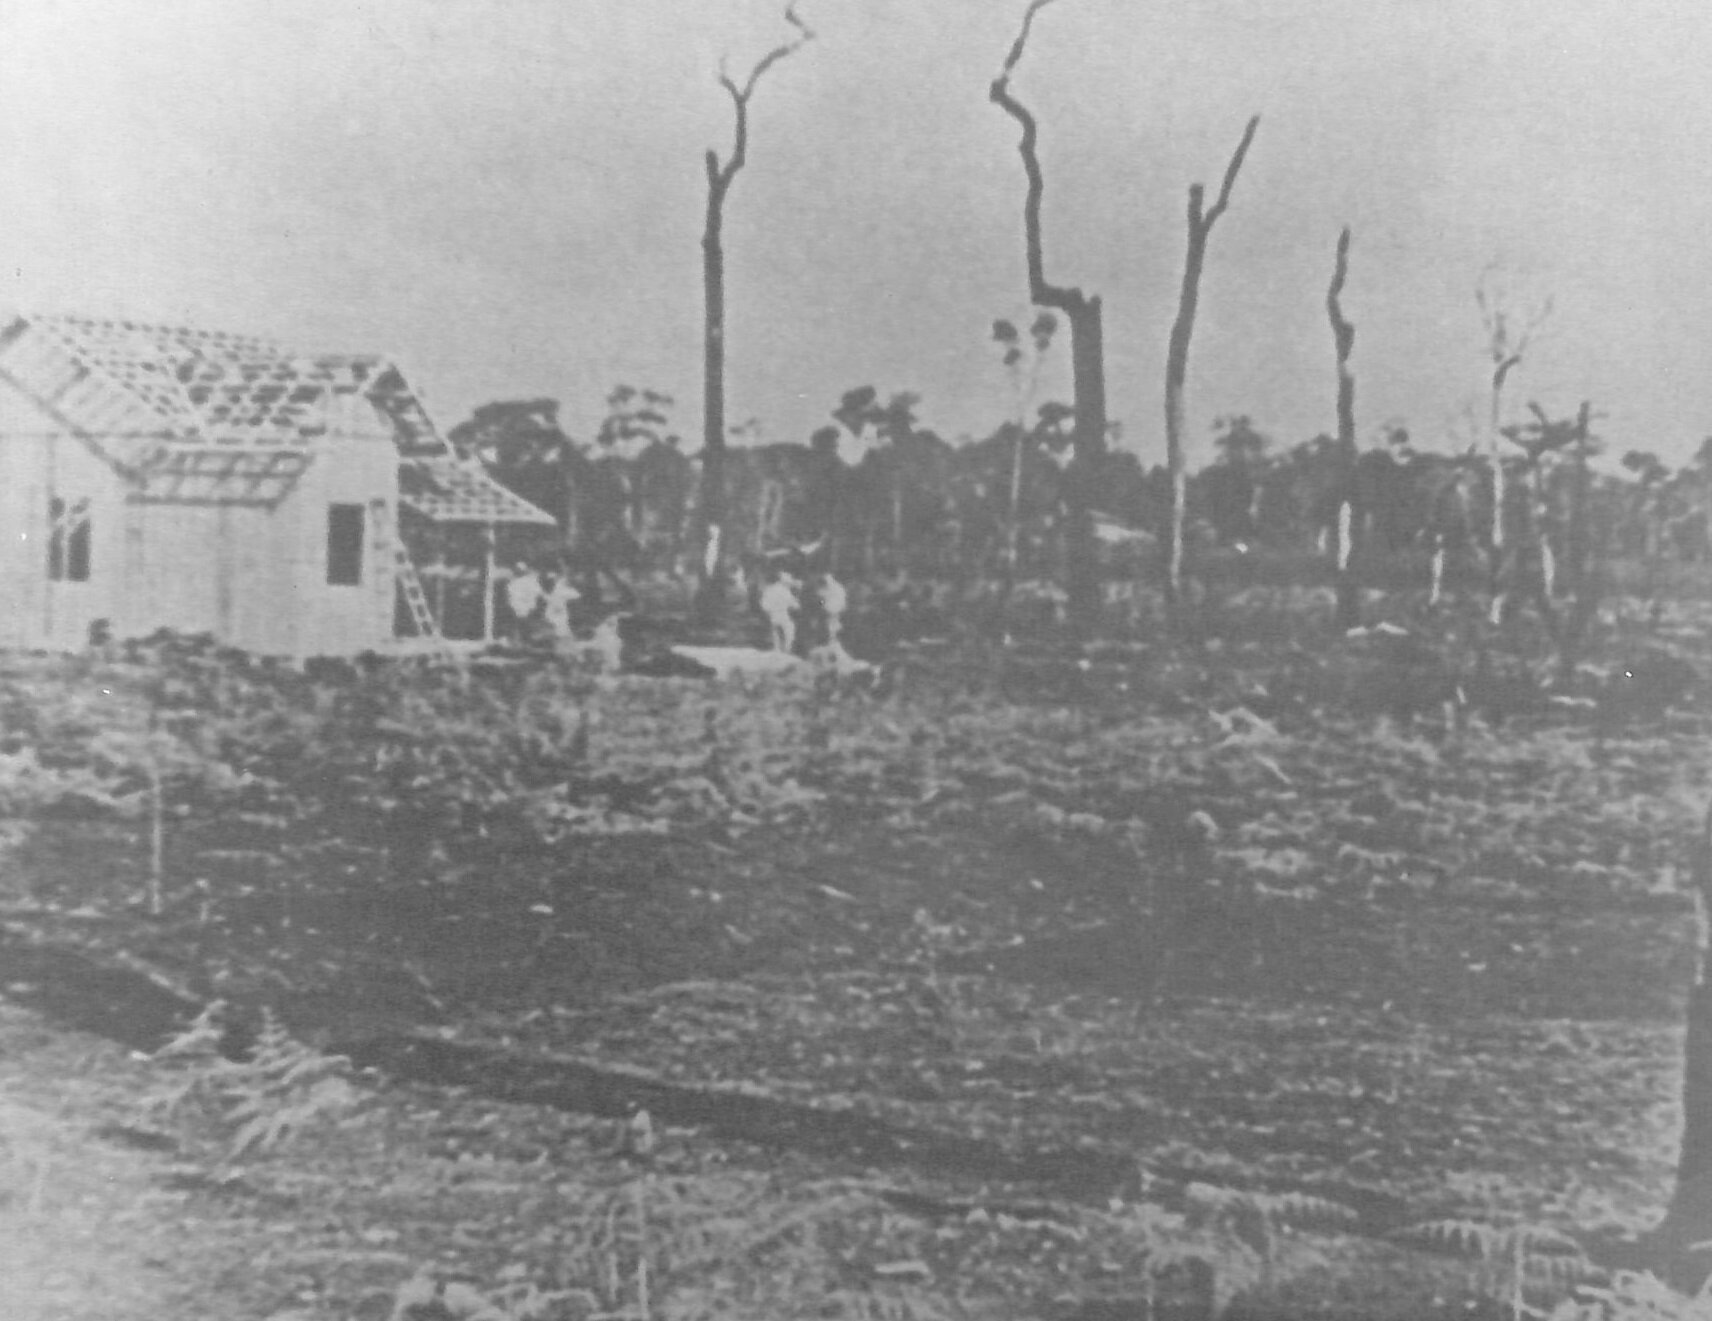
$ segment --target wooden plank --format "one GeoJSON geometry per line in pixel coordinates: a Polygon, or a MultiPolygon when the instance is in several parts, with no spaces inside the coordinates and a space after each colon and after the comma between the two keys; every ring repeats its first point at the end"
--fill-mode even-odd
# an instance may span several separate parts
{"type": "Polygon", "coordinates": [[[135,480],[136,474],[131,467],[116,460],[94,437],[56,407],[44,400],[8,370],[4,363],[0,363],[0,378],[36,402],[46,414],[64,429],[65,433],[76,438],[118,473],[129,480],[135,480]]]}
{"type": "Polygon", "coordinates": [[[52,407],[57,406],[74,389],[89,379],[90,373],[80,364],[74,364],[75,368],[74,374],[57,386],[43,402],[45,406],[52,407]]]}

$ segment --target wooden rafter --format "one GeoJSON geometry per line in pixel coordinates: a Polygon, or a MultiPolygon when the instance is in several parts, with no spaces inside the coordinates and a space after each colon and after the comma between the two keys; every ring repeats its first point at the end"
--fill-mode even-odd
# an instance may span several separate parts
{"type": "MultiPolygon", "coordinates": [[[[41,398],[24,382],[0,363],[0,378],[38,405],[67,434],[72,436],[89,448],[95,455],[128,480],[136,481],[138,471],[134,466],[121,462],[106,449],[93,434],[81,427],[51,402],[41,398]]],[[[162,433],[140,432],[129,438],[158,438],[162,433]]]]}

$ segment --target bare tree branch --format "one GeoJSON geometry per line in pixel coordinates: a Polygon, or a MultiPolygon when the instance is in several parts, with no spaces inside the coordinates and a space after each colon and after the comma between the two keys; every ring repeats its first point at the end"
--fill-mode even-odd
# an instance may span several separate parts
{"type": "Polygon", "coordinates": [[[1205,217],[1204,225],[1209,230],[1227,208],[1234,183],[1258,128],[1260,117],[1256,114],[1248,121],[1241,139],[1227,167],[1217,200],[1205,217]]]}
{"type": "Polygon", "coordinates": [[[1009,90],[1009,77],[1023,54],[1035,14],[1054,0],[1031,0],[1018,35],[1005,60],[1000,74],[990,85],[989,98],[1017,122],[1022,130],[1019,147],[1027,181],[1024,215],[1025,227],[1025,250],[1031,301],[1037,305],[1057,308],[1071,314],[1087,301],[1080,289],[1053,285],[1045,278],[1041,215],[1044,187],[1044,180],[1037,153],[1037,124],[1033,115],[1009,90]]]}
{"type": "Polygon", "coordinates": [[[1528,316],[1517,339],[1515,351],[1518,357],[1526,352],[1534,335],[1552,314],[1555,302],[1549,294],[1528,316]]]}
{"type": "Polygon", "coordinates": [[[1553,309],[1553,299],[1549,296],[1524,314],[1520,331],[1515,330],[1515,312],[1504,289],[1496,286],[1498,263],[1494,262],[1484,270],[1474,293],[1488,335],[1490,355],[1494,366],[1492,381],[1494,390],[1501,390],[1509,373],[1522,362],[1535,334],[1550,316],[1553,309]]]}
{"type": "Polygon", "coordinates": [[[718,76],[719,84],[726,89],[733,103],[735,124],[733,149],[723,167],[716,152],[710,149],[705,157],[710,186],[722,197],[746,162],[748,105],[762,76],[774,65],[799,49],[816,35],[798,15],[794,1],[786,10],[783,18],[797,31],[793,38],[772,49],[757,62],[741,88],[734,82],[722,61],[718,76]]]}
{"type": "Polygon", "coordinates": [[[802,20],[796,11],[796,7],[794,3],[788,5],[784,15],[784,20],[796,30],[796,36],[767,53],[754,67],[743,89],[744,100],[751,96],[759,80],[771,66],[787,56],[814,38],[815,34],[802,20]]]}
{"type": "Polygon", "coordinates": [[[1031,0],[1022,22],[1018,35],[1012,45],[1003,64],[998,81],[1006,81],[1023,55],[1035,15],[1054,1],[1052,0],[1031,0]]]}
{"type": "Polygon", "coordinates": [[[1328,315],[1332,326],[1340,376],[1344,373],[1354,342],[1354,327],[1345,317],[1341,307],[1341,294],[1347,279],[1351,231],[1346,225],[1341,232],[1336,248],[1334,272],[1327,296],[1328,315]]]}
{"type": "Polygon", "coordinates": [[[1198,302],[1198,293],[1207,243],[1214,224],[1227,208],[1235,179],[1258,127],[1259,115],[1251,118],[1227,168],[1218,198],[1213,208],[1203,214],[1204,187],[1199,182],[1190,186],[1188,197],[1188,247],[1181,290],[1178,316],[1173,326],[1168,352],[1167,379],[1168,394],[1173,384],[1181,387],[1186,369],[1188,349],[1198,302]]]}
{"type": "Polygon", "coordinates": [[[1515,299],[1502,280],[1502,263],[1496,259],[1483,269],[1474,293],[1487,331],[1489,353],[1493,364],[1488,425],[1489,463],[1492,475],[1491,520],[1488,536],[1491,586],[1490,620],[1498,624],[1504,607],[1504,591],[1500,582],[1506,536],[1505,519],[1506,502],[1504,465],[1500,453],[1502,398],[1508,375],[1521,364],[1533,336],[1549,315],[1553,304],[1549,296],[1524,315],[1519,333],[1514,324],[1515,299]]]}
{"type": "Polygon", "coordinates": [[[1171,329],[1167,351],[1165,394],[1167,466],[1171,479],[1170,521],[1166,553],[1166,596],[1174,613],[1181,601],[1186,503],[1186,464],[1184,446],[1186,372],[1206,251],[1211,230],[1228,205],[1234,182],[1258,128],[1259,116],[1252,116],[1228,165],[1216,203],[1211,210],[1203,213],[1204,186],[1195,182],[1188,191],[1187,246],[1177,314],[1171,329]]]}

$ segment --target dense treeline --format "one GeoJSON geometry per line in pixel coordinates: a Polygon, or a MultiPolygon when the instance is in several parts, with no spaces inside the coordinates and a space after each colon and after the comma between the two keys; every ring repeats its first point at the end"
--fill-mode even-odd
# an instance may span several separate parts
{"type": "MultiPolygon", "coordinates": [[[[727,551],[738,561],[826,539],[834,571],[854,580],[901,574],[966,584],[1063,578],[1065,550],[1065,478],[1072,440],[1071,409],[1057,402],[1040,405],[1028,426],[1009,421],[988,436],[952,443],[921,423],[916,396],[862,388],[848,392],[808,443],[738,444],[727,453],[727,551]]],[[[1367,450],[1323,434],[1289,446],[1277,443],[1244,415],[1216,422],[1213,460],[1188,480],[1191,574],[1264,548],[1273,571],[1311,577],[1322,560],[1328,573],[1342,508],[1350,508],[1357,572],[1373,585],[1427,584],[1432,552],[1441,550],[1448,583],[1484,581],[1491,562],[1492,474],[1486,455],[1437,453],[1417,447],[1405,428],[1393,425],[1367,450]]],[[[609,416],[591,442],[566,436],[551,399],[487,404],[453,431],[453,439],[517,492],[556,514],[571,546],[631,572],[682,571],[695,552],[699,467],[671,430],[669,397],[621,386],[609,398],[609,416]]],[[[1538,574],[1541,557],[1556,568],[1555,592],[1575,591],[1577,576],[1624,566],[1631,586],[1644,589],[1670,566],[1712,559],[1712,439],[1679,471],[1643,450],[1601,460],[1599,438],[1537,412],[1529,424],[1508,429],[1503,481],[1506,575],[1538,574]]],[[[1102,453],[1094,508],[1109,577],[1155,574],[1170,506],[1170,478],[1164,466],[1146,467],[1131,450],[1102,453]]]]}

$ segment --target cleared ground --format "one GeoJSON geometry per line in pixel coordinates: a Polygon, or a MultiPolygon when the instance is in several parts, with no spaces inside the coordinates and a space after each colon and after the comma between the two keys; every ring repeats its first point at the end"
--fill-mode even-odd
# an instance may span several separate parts
{"type": "MultiPolygon", "coordinates": [[[[289,702],[225,678],[230,727],[194,749],[284,791],[208,806],[187,789],[164,815],[161,912],[147,902],[150,821],[115,768],[104,792],[41,794],[12,835],[1,967],[15,1002],[150,1046],[183,1004],[226,999],[241,1032],[272,1005],[302,1040],[387,1066],[344,1104],[236,1160],[219,1106],[166,1116],[156,1104],[185,1074],[88,1045],[89,1119],[58,1117],[137,1178],[130,1243],[150,1218],[192,1225],[164,1282],[117,1251],[103,1263],[133,1288],[201,1288],[196,1315],[384,1316],[418,1268],[457,1274],[523,1316],[529,1286],[542,1317],[637,1309],[664,1316],[977,1315],[1190,1315],[1213,1299],[1248,1315],[1463,1315],[1511,1296],[1503,1265],[1447,1254],[1455,1240],[1517,1244],[1540,1302],[1663,1210],[1675,1138],[1681,1014],[1694,934],[1681,848],[1708,788],[1707,727],[1692,706],[1595,717],[1585,706],[1518,703],[1446,729],[1430,701],[1400,711],[1384,681],[1401,662],[1359,641],[1312,654],[1278,633],[1216,654],[1097,651],[1087,667],[1049,657],[924,657],[898,669],[878,693],[782,680],[730,686],[477,674],[444,700],[470,707],[490,684],[529,731],[549,706],[576,768],[528,783],[469,773],[475,743],[435,740],[436,677],[407,738],[436,815],[337,817],[340,749],[325,751],[328,792],[311,803],[312,776],[243,761],[245,747],[311,747],[321,727],[288,715],[368,691],[347,675],[289,702]],[[626,1156],[626,1111],[639,1098],[656,1114],[657,1150],[626,1156]],[[150,1154],[89,1137],[101,1123],[125,1124],[173,1145],[150,1154]],[[220,1263],[267,1239],[242,1280],[220,1263]]],[[[16,1052],[20,1106],[68,1064],[54,1037],[16,1052]]],[[[14,674],[50,711],[106,672],[14,674]]],[[[1615,629],[1589,664],[1610,671],[1625,637],[1615,629]]],[[[1699,646],[1688,619],[1660,645],[1699,646]]],[[[26,1192],[4,1214],[43,1217],[26,1192]]]]}

